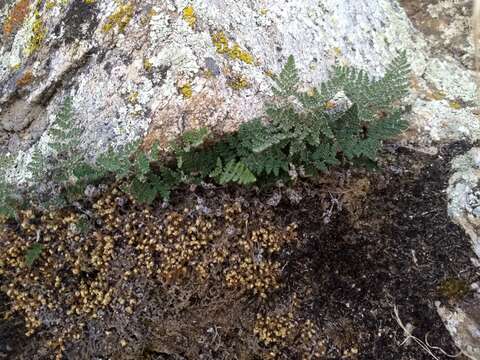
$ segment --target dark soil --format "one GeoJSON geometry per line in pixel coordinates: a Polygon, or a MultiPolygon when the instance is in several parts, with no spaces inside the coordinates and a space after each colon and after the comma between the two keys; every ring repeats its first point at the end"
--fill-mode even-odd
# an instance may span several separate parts
{"type": "MultiPolygon", "coordinates": [[[[353,221],[346,211],[327,225],[323,223],[316,203],[305,201],[297,209],[283,208],[284,216],[298,222],[308,245],[286,268],[292,289],[301,286],[311,287],[312,294],[309,312],[314,314],[326,338],[328,359],[350,358],[354,359],[419,360],[432,358],[413,342],[409,345],[402,345],[405,335],[394,318],[394,306],[398,307],[401,320],[414,326],[413,334],[424,341],[426,334],[430,344],[441,347],[450,355],[458,352],[435,309],[434,301],[448,302],[440,290],[445,283],[457,280],[469,284],[479,279],[479,274],[470,261],[472,254],[468,239],[461,229],[451,222],[447,214],[446,190],[450,171],[449,162],[453,157],[466,151],[469,147],[462,142],[442,148],[438,156],[423,155],[404,148],[388,155],[384,165],[386,170],[369,177],[371,188],[366,201],[353,221]]],[[[441,360],[449,357],[434,352],[441,360]]]]}
{"type": "MultiPolygon", "coordinates": [[[[297,249],[285,255],[288,262],[284,269],[284,287],[266,304],[259,305],[264,310],[273,312],[288,303],[295,293],[301,297],[300,317],[314,320],[324,346],[324,359],[393,360],[425,360],[433,358],[413,342],[403,344],[406,336],[394,317],[394,308],[397,306],[402,323],[413,325],[413,334],[424,341],[426,335],[431,345],[440,347],[449,354],[459,353],[436,312],[435,302],[453,303],[456,296],[470,296],[463,291],[470,284],[480,279],[480,275],[469,260],[473,255],[467,236],[448,218],[446,192],[450,171],[450,159],[470,149],[464,142],[443,147],[435,157],[403,148],[392,148],[384,153],[380,170],[374,173],[358,170],[333,172],[311,182],[299,184],[288,190],[254,191],[219,189],[197,189],[195,194],[177,194],[173,202],[181,202],[188,198],[209,198],[208,203],[217,203],[220,208],[225,197],[242,197],[253,203],[260,201],[270,203],[280,222],[299,224],[301,244],[297,249]],[[457,294],[441,290],[452,284],[465,284],[457,294]]],[[[0,320],[0,358],[15,359],[24,357],[14,355],[16,351],[25,347],[26,341],[22,334],[22,324],[17,320],[7,322],[0,320]]],[[[163,355],[158,351],[144,357],[150,359],[186,359],[181,348],[177,354],[163,355]]],[[[6,297],[0,297],[0,311],[6,311],[7,302],[6,297]]],[[[243,358],[230,346],[231,359],[243,358]]],[[[433,351],[439,359],[449,359],[443,354],[433,351]]],[[[253,317],[254,312],[242,315],[245,319],[253,317]]],[[[216,323],[221,323],[221,319],[212,318],[216,323]]],[[[284,359],[297,359],[287,355],[284,359]]],[[[251,308],[260,309],[252,303],[251,308]]]]}
{"type": "Polygon", "coordinates": [[[8,298],[4,294],[0,293],[0,359],[14,359],[24,346],[28,340],[24,335],[25,332],[23,320],[17,316],[9,321],[4,321],[2,318],[6,311],[8,311],[9,305],[8,298]]]}

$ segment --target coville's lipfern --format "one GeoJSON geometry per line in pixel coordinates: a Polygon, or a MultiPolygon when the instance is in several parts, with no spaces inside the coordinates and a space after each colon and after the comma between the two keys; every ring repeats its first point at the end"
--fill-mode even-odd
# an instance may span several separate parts
{"type": "Polygon", "coordinates": [[[181,171],[190,175],[210,173],[212,177],[221,183],[227,182],[250,183],[269,176],[287,175],[290,167],[301,168],[303,173],[310,175],[346,161],[374,161],[383,141],[406,129],[407,124],[402,118],[397,102],[408,93],[409,68],[406,53],[402,52],[387,68],[385,76],[379,79],[372,79],[365,72],[349,67],[335,67],[330,79],[312,91],[306,92],[299,91],[299,75],[293,57],[289,58],[281,73],[274,78],[275,84],[273,91],[276,100],[266,108],[266,116],[262,119],[256,119],[241,125],[239,131],[207,147],[198,146],[182,153],[181,171]],[[339,93],[343,94],[353,104],[345,111],[329,111],[327,104],[339,93]]]}
{"type": "MultiPolygon", "coordinates": [[[[44,156],[38,147],[33,150],[30,168],[32,184],[52,181],[60,192],[60,199],[67,201],[82,195],[86,185],[106,180],[118,182],[139,201],[149,203],[158,198],[168,199],[172,189],[182,184],[197,183],[210,179],[220,184],[235,183],[246,185],[257,182],[290,177],[293,168],[296,174],[311,175],[335,165],[350,162],[374,162],[383,141],[403,131],[407,127],[398,103],[407,94],[409,70],[406,53],[402,52],[387,68],[383,78],[374,79],[364,72],[350,67],[334,67],[330,79],[312,91],[300,91],[300,77],[293,56],[289,58],[280,74],[274,77],[274,101],[266,107],[265,116],[242,124],[237,132],[216,138],[205,128],[188,131],[170,145],[174,161],[161,161],[158,146],[154,145],[150,151],[142,150],[138,141],[119,147],[110,149],[97,157],[95,161],[86,161],[86,155],[80,144],[81,128],[75,126],[74,115],[71,98],[66,99],[49,131],[49,157],[44,156]],[[344,109],[336,106],[333,100],[338,94],[342,94],[350,105],[344,109]]],[[[13,215],[15,197],[9,184],[0,178],[0,215],[9,216],[13,215]]]]}

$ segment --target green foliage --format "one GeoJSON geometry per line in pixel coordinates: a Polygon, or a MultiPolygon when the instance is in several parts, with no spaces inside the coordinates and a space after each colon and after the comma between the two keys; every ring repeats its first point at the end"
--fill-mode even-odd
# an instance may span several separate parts
{"type": "MultiPolygon", "coordinates": [[[[206,128],[188,131],[171,144],[172,156],[171,161],[160,161],[158,145],[154,145],[150,151],[142,150],[138,141],[121,147],[113,148],[98,156],[94,162],[86,162],[86,155],[80,145],[81,128],[76,127],[71,98],[66,99],[49,132],[50,141],[47,145],[55,156],[44,157],[38,147],[34,149],[29,167],[34,182],[50,179],[61,187],[62,197],[55,202],[65,203],[82,195],[86,185],[109,179],[119,182],[140,202],[151,203],[158,198],[168,199],[172,189],[183,184],[198,183],[210,178],[221,184],[234,183],[248,185],[261,181],[269,182],[273,179],[288,178],[290,169],[297,169],[299,174],[311,175],[342,163],[373,164],[383,141],[403,131],[407,126],[398,107],[399,100],[407,94],[409,70],[406,53],[402,52],[387,68],[384,77],[375,80],[364,72],[351,67],[334,67],[330,79],[311,92],[300,91],[300,76],[293,57],[289,57],[281,73],[274,77],[273,93],[276,100],[265,108],[265,116],[242,124],[237,132],[215,139],[206,128]],[[352,105],[345,109],[331,102],[339,94],[343,94],[352,105]]],[[[12,195],[5,181],[0,180],[0,213],[11,214],[12,195]]]]}
{"type": "Polygon", "coordinates": [[[220,158],[218,158],[217,162],[217,166],[213,172],[211,173],[211,177],[215,178],[220,184],[225,184],[231,182],[235,182],[239,184],[245,185],[253,183],[257,180],[254,175],[242,161],[238,161],[232,160],[228,162],[224,167],[220,158]]]}
{"type": "Polygon", "coordinates": [[[274,95],[286,97],[291,96],[296,94],[298,86],[300,80],[299,76],[298,71],[295,64],[294,58],[291,54],[288,59],[283,69],[279,75],[274,77],[274,80],[277,86],[272,89],[274,94],[274,95]]]}
{"type": "Polygon", "coordinates": [[[16,194],[14,186],[8,182],[7,176],[6,172],[7,168],[11,166],[13,162],[13,157],[6,155],[0,155],[0,218],[4,217],[7,218],[13,218],[16,213],[16,206],[18,201],[18,197],[16,194]]]}
{"type": "MultiPolygon", "coordinates": [[[[318,171],[325,171],[331,166],[347,162],[358,163],[369,163],[376,160],[378,151],[381,147],[383,141],[398,134],[407,128],[407,124],[401,117],[397,102],[407,94],[409,70],[406,53],[402,52],[387,68],[385,76],[379,79],[372,79],[365,72],[349,67],[337,67],[333,69],[331,78],[312,92],[299,92],[299,75],[293,57],[290,57],[280,74],[274,78],[275,84],[272,90],[277,100],[265,108],[266,117],[262,119],[255,119],[240,126],[239,131],[224,138],[218,142],[207,146],[196,140],[194,147],[186,147],[176,152],[179,158],[178,167],[187,177],[198,176],[204,177],[208,174],[221,184],[232,182],[248,184],[271,177],[287,176],[290,166],[300,169],[306,174],[314,174],[318,171]],[[340,92],[353,104],[346,110],[328,108],[327,104],[340,92]]],[[[198,134],[205,134],[204,139],[207,131],[197,131],[198,134]]]]}
{"type": "Polygon", "coordinates": [[[37,259],[41,256],[43,249],[44,248],[42,244],[36,243],[35,243],[28,249],[27,250],[25,256],[25,263],[30,267],[32,266],[37,259]]]}

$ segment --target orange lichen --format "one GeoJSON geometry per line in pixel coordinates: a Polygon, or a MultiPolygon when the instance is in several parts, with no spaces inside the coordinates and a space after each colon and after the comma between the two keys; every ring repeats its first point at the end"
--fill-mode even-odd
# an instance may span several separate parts
{"type": "Polygon", "coordinates": [[[33,81],[34,77],[32,71],[28,70],[16,81],[16,85],[19,87],[24,87],[28,85],[33,81]]]}
{"type": "Polygon", "coordinates": [[[19,0],[14,6],[11,10],[3,26],[3,32],[6,37],[11,34],[15,31],[22,25],[29,13],[30,0],[19,0]]]}

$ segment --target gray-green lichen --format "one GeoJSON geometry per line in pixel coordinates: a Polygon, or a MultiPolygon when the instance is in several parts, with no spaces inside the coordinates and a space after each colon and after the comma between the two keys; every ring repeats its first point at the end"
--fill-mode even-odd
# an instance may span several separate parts
{"type": "MultiPolygon", "coordinates": [[[[82,144],[95,156],[98,151],[147,135],[147,141],[158,140],[163,144],[186,129],[202,125],[210,126],[221,132],[235,130],[239,124],[260,114],[266,101],[270,98],[271,74],[278,72],[289,55],[295,56],[303,83],[308,89],[326,79],[332,64],[351,64],[364,69],[374,75],[380,75],[389,61],[402,49],[408,51],[419,89],[409,99],[420,119],[432,117],[432,124],[422,124],[412,117],[412,125],[438,139],[449,138],[436,128],[424,131],[427,126],[445,125],[444,117],[439,115],[446,106],[440,101],[416,101],[433,86],[446,87],[447,99],[472,100],[470,87],[454,88],[446,81],[456,66],[455,62],[431,61],[428,42],[414,28],[402,8],[395,2],[385,0],[340,2],[335,0],[296,0],[270,2],[194,0],[138,1],[103,0],[88,4],[73,1],[49,9],[43,4],[37,10],[45,26],[46,38],[41,49],[30,57],[23,52],[31,31],[33,13],[11,40],[3,42],[0,51],[0,121],[5,131],[0,130],[0,148],[19,154],[19,179],[24,178],[23,165],[33,143],[42,143],[52,115],[65,96],[72,96],[77,114],[77,123],[83,130],[82,144]],[[10,110],[18,100],[19,93],[26,113],[42,107],[41,115],[18,131],[5,130],[14,128],[10,110]],[[249,61],[239,61],[218,51],[211,37],[216,33],[223,33],[228,43],[247,54],[249,61]],[[18,70],[29,67],[36,81],[19,92],[15,82],[18,70]],[[239,76],[250,85],[232,88],[232,79],[239,76]],[[195,14],[195,26],[183,16],[186,7],[195,14]],[[118,18],[123,6],[128,9],[128,18],[118,18]],[[181,92],[187,83],[188,97],[181,92]],[[119,20],[121,26],[113,25],[112,19],[119,20]],[[215,75],[210,69],[213,62],[215,75]]],[[[455,112],[451,111],[451,126],[456,126],[458,118],[472,119],[470,108],[455,112]]],[[[454,130],[453,134],[477,132],[466,124],[466,130],[454,130]]],[[[7,16],[7,9],[3,7],[1,16],[7,16]]]]}

